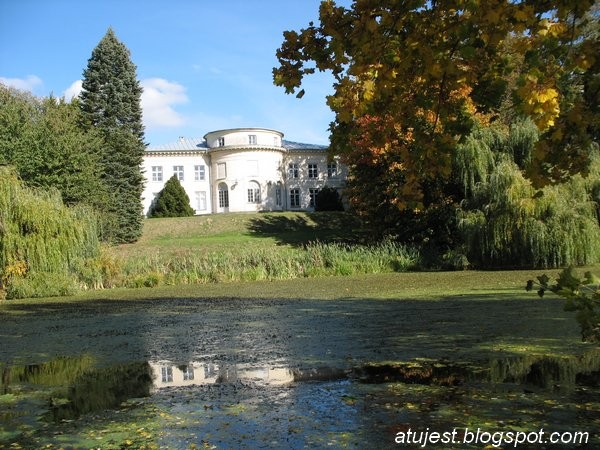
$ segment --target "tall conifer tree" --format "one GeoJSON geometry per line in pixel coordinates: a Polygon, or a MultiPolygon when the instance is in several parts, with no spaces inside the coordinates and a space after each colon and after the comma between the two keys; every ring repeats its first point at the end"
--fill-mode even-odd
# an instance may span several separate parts
{"type": "Polygon", "coordinates": [[[136,75],[136,67],[130,59],[130,53],[126,46],[118,40],[111,27],[93,51],[83,75],[82,93],[80,94],[82,111],[88,125],[99,130],[105,141],[104,150],[102,159],[105,181],[112,195],[108,213],[109,220],[104,231],[109,240],[119,243],[132,242],[138,239],[141,234],[142,224],[142,209],[141,196],[143,189],[143,178],[141,167],[145,147],[140,100],[142,89],[136,75]]]}

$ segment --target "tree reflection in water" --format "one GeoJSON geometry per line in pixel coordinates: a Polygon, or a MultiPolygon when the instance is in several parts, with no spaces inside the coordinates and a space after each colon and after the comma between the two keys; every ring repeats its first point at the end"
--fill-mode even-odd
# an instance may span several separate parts
{"type": "Polygon", "coordinates": [[[20,366],[8,366],[3,368],[2,385],[4,394],[10,393],[12,387],[19,390],[44,390],[47,396],[48,412],[43,416],[48,420],[58,421],[72,419],[87,413],[117,407],[125,400],[150,396],[153,384],[152,371],[148,362],[136,362],[100,368],[95,367],[95,359],[87,354],[79,357],[59,357],[45,363],[20,366]]]}

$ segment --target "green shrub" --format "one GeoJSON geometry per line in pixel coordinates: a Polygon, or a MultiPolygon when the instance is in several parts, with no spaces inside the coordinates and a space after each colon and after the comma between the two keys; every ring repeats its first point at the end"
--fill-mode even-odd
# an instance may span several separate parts
{"type": "Polygon", "coordinates": [[[187,194],[181,185],[176,175],[173,175],[166,183],[164,187],[158,194],[148,214],[149,217],[157,218],[166,217],[179,217],[194,216],[194,211],[190,205],[190,200],[187,194]]]}
{"type": "Polygon", "coordinates": [[[490,177],[488,183],[479,185],[471,201],[466,203],[461,214],[460,227],[465,236],[468,258],[476,267],[555,267],[592,264],[600,261],[600,229],[596,212],[596,205],[590,194],[590,185],[599,180],[600,162],[596,162],[596,167],[586,179],[576,174],[569,181],[553,186],[548,186],[537,192],[513,162],[506,160],[499,163],[490,177]]]}
{"type": "Polygon", "coordinates": [[[325,186],[318,191],[315,200],[315,211],[344,211],[344,208],[342,200],[337,190],[337,189],[327,186],[325,186]]]}
{"type": "Polygon", "coordinates": [[[120,284],[120,279],[122,276],[122,268],[123,264],[121,260],[114,256],[109,246],[101,246],[99,254],[95,257],[86,259],[78,266],[76,270],[81,284],[84,289],[102,289],[115,287],[120,284]]]}
{"type": "Polygon", "coordinates": [[[7,298],[30,298],[41,297],[64,296],[74,295],[79,289],[79,285],[76,278],[72,275],[62,273],[38,272],[30,272],[26,276],[16,278],[8,285],[7,294],[7,298]]]}
{"type": "Polygon", "coordinates": [[[599,280],[590,272],[586,272],[583,279],[578,277],[573,267],[569,267],[561,272],[553,284],[548,276],[544,275],[537,277],[537,281],[529,280],[527,284],[527,291],[533,290],[534,285],[538,285],[538,295],[542,298],[547,290],[548,290],[565,299],[564,311],[572,311],[576,312],[576,317],[581,329],[582,341],[600,343],[600,295],[599,280]]]}
{"type": "Polygon", "coordinates": [[[442,260],[443,268],[447,270],[467,270],[470,264],[466,255],[459,250],[450,250],[442,256],[442,260]]]}
{"type": "Polygon", "coordinates": [[[463,182],[465,198],[461,203],[458,214],[459,226],[465,242],[451,248],[464,248],[468,261],[478,268],[501,268],[559,267],[592,264],[600,261],[600,228],[598,224],[598,204],[594,194],[600,191],[600,158],[593,145],[584,151],[591,153],[587,176],[575,175],[555,184],[539,188],[535,187],[526,175],[538,134],[537,127],[529,120],[516,122],[509,128],[497,124],[486,127],[476,127],[472,134],[458,147],[455,163],[458,178],[463,182]]]}

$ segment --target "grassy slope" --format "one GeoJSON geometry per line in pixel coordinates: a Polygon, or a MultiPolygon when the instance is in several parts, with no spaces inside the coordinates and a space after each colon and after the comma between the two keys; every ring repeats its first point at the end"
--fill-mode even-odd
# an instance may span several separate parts
{"type": "MultiPolygon", "coordinates": [[[[516,295],[535,299],[535,294],[525,293],[524,286],[527,280],[541,274],[540,270],[528,271],[485,271],[397,273],[318,278],[275,281],[242,282],[196,285],[162,286],[150,289],[116,289],[109,291],[88,292],[76,298],[132,298],[196,297],[318,298],[322,299],[345,298],[388,298],[392,299],[415,298],[437,299],[442,297],[481,294],[516,295]]],[[[279,251],[296,248],[310,241],[355,241],[361,237],[358,221],[343,213],[245,213],[145,220],[143,237],[136,244],[122,245],[114,250],[122,257],[148,257],[154,253],[177,254],[183,251],[204,252],[223,251],[234,251],[242,247],[279,251]]],[[[557,271],[545,271],[550,275],[557,271]]]]}
{"type": "MultiPolygon", "coordinates": [[[[269,281],[214,283],[195,285],[163,286],[149,288],[91,291],[74,297],[59,299],[63,302],[111,298],[121,300],[180,298],[268,298],[337,299],[344,298],[401,300],[406,299],[438,300],[450,297],[483,296],[490,301],[512,299],[535,300],[538,295],[524,291],[526,281],[544,272],[539,270],[525,271],[482,271],[393,273],[269,281]]],[[[181,218],[147,220],[144,226],[144,234],[138,243],[122,246],[116,249],[119,255],[125,258],[149,256],[156,252],[177,254],[182,251],[207,252],[224,250],[233,251],[241,246],[245,248],[269,249],[280,251],[297,247],[311,240],[336,241],[354,241],[360,236],[357,221],[344,214],[275,213],[271,214],[234,214],[181,218]]],[[[11,300],[10,304],[31,303],[31,299],[11,300]]],[[[558,271],[545,271],[550,275],[555,275],[558,271]]],[[[40,299],[34,301],[43,302],[48,300],[40,299]]]]}
{"type": "Polygon", "coordinates": [[[118,247],[116,252],[125,257],[144,254],[155,251],[166,253],[188,249],[205,252],[237,249],[241,245],[259,248],[269,248],[294,247],[312,240],[332,241],[353,240],[357,238],[359,225],[351,216],[341,213],[261,213],[257,214],[245,213],[214,215],[181,218],[149,219],[144,223],[143,236],[137,243],[118,247]]]}

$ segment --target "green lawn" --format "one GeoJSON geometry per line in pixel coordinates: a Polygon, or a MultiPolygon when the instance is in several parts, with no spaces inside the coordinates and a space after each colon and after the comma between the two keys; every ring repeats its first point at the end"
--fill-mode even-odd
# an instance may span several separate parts
{"type": "MultiPolygon", "coordinates": [[[[211,283],[196,285],[160,286],[152,288],[129,289],[123,288],[94,291],[89,291],[73,297],[66,297],[61,300],[67,302],[88,299],[122,299],[139,300],[155,298],[259,298],[264,299],[293,298],[330,300],[335,299],[391,299],[399,300],[408,299],[439,300],[449,297],[473,296],[479,295],[494,298],[520,297],[526,300],[535,300],[539,297],[533,292],[525,292],[525,285],[527,280],[543,273],[555,275],[557,271],[526,270],[528,271],[493,271],[427,272],[394,273],[312,278],[300,278],[288,280],[218,283],[211,283]]],[[[21,299],[23,300],[11,300],[9,304],[25,303],[44,300],[21,299]]],[[[56,298],[46,299],[55,303],[56,298]]]]}
{"type": "Polygon", "coordinates": [[[120,246],[116,250],[118,254],[124,257],[158,251],[165,253],[176,252],[185,249],[203,252],[236,250],[243,246],[249,246],[259,249],[268,249],[286,247],[292,248],[311,241],[354,241],[360,238],[360,226],[356,219],[345,213],[287,213],[237,213],[177,218],[149,219],[145,220],[142,238],[134,244],[120,246]]]}

